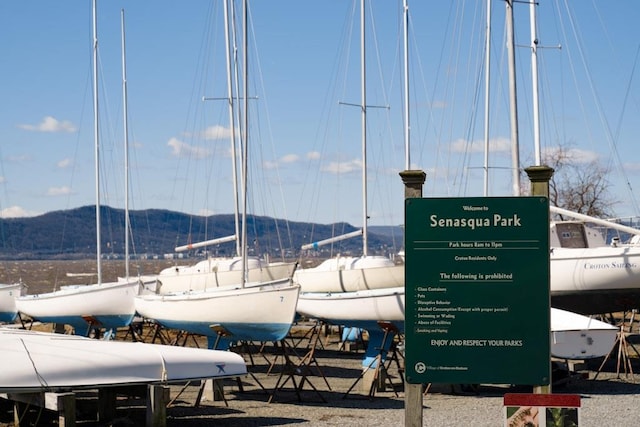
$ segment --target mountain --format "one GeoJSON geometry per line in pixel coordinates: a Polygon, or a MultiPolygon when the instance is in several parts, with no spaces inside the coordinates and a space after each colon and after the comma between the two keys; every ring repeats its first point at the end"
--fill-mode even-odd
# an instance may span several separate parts
{"type": "MultiPolygon", "coordinates": [[[[50,212],[36,217],[0,219],[0,257],[4,259],[83,259],[96,257],[95,206],[86,206],[74,209],[50,212]]],[[[130,233],[130,253],[132,257],[163,256],[174,253],[174,247],[234,234],[234,217],[230,214],[206,216],[197,216],[166,210],[148,209],[129,212],[131,228],[130,233]]],[[[249,215],[247,219],[247,230],[250,253],[261,256],[267,254],[273,258],[294,258],[299,256],[300,247],[304,244],[357,230],[348,223],[321,224],[294,222],[266,217],[249,215]]],[[[101,206],[101,251],[104,257],[121,257],[124,253],[124,210],[101,206]]],[[[369,226],[369,247],[372,254],[392,254],[397,252],[403,244],[403,231],[401,227],[383,227],[369,226]]],[[[313,256],[323,257],[338,253],[347,254],[361,252],[362,238],[353,238],[323,248],[313,256]]],[[[234,254],[235,243],[231,242],[207,248],[213,255],[226,256],[234,254]]],[[[187,256],[202,255],[188,252],[187,256]]]]}

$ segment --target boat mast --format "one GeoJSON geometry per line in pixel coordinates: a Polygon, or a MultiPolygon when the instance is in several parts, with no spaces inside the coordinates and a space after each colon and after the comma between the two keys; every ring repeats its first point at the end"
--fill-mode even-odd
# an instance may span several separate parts
{"type": "Polygon", "coordinates": [[[484,139],[485,143],[484,152],[484,196],[487,197],[489,192],[489,128],[490,111],[489,109],[490,87],[490,67],[491,26],[491,0],[486,0],[486,11],[487,15],[485,37],[486,37],[485,44],[485,103],[484,126],[484,139]]]}
{"type": "Polygon", "coordinates": [[[538,43],[537,32],[536,9],[537,3],[533,0],[530,4],[530,18],[531,50],[532,57],[531,59],[533,92],[532,96],[533,100],[533,122],[534,138],[535,160],[535,165],[541,165],[540,129],[538,85],[538,70],[537,53],[538,43]]]}
{"type": "Polygon", "coordinates": [[[125,276],[128,280],[130,274],[129,267],[129,232],[130,228],[129,207],[129,151],[128,128],[128,113],[127,108],[128,104],[127,97],[126,59],[125,32],[125,20],[124,9],[121,9],[121,20],[122,62],[122,79],[123,101],[123,116],[124,138],[124,158],[125,180],[125,237],[124,242],[125,248],[125,276]]]}
{"type": "Polygon", "coordinates": [[[243,85],[243,101],[244,115],[243,119],[244,125],[244,135],[242,149],[242,164],[241,173],[243,178],[242,187],[242,201],[243,205],[242,212],[242,253],[243,271],[241,283],[243,288],[246,284],[248,272],[248,267],[247,220],[247,193],[248,147],[248,80],[247,76],[248,66],[247,62],[248,56],[248,42],[247,38],[248,32],[247,23],[248,25],[247,12],[247,0],[243,0],[243,85]]]}
{"type": "Polygon", "coordinates": [[[410,121],[409,98],[409,80],[408,37],[409,17],[408,10],[409,10],[407,0],[403,0],[403,24],[404,54],[404,109],[405,113],[404,122],[405,156],[405,170],[410,170],[410,121]]]}
{"type": "MultiPolygon", "coordinates": [[[[227,79],[227,89],[228,93],[227,98],[229,111],[231,148],[234,203],[235,236],[239,236],[239,206],[238,193],[237,170],[236,144],[235,131],[234,102],[232,80],[232,66],[231,61],[232,57],[230,34],[230,28],[229,21],[235,16],[229,12],[229,0],[225,0],[223,4],[224,8],[225,45],[226,51],[227,79]]],[[[236,238],[235,240],[237,257],[241,255],[241,240],[236,238]]],[[[236,54],[235,43],[235,39],[234,37],[233,52],[234,59],[236,54]]]]}
{"type": "Polygon", "coordinates": [[[363,257],[368,256],[368,241],[367,224],[368,220],[367,197],[367,155],[366,144],[367,138],[366,129],[367,125],[366,110],[366,62],[365,39],[365,0],[361,0],[361,61],[361,122],[362,144],[362,180],[363,216],[363,227],[362,231],[363,241],[363,257]]]}
{"type": "Polygon", "coordinates": [[[517,108],[517,95],[515,65],[515,47],[513,21],[513,6],[514,0],[506,0],[506,17],[507,45],[509,65],[509,81],[510,103],[510,111],[512,158],[512,175],[513,195],[517,197],[520,193],[519,150],[518,115],[517,108]]]}
{"type": "Polygon", "coordinates": [[[99,166],[100,162],[99,151],[98,98],[98,78],[97,55],[98,44],[97,33],[97,13],[96,0],[93,0],[92,5],[93,31],[93,94],[94,120],[94,143],[95,175],[96,212],[96,251],[97,273],[97,283],[102,284],[101,258],[100,203],[100,181],[99,166]]]}

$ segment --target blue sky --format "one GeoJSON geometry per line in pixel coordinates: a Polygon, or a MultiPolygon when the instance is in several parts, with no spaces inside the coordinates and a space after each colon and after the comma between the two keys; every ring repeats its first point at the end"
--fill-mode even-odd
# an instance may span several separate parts
{"type": "MultiPolygon", "coordinates": [[[[124,183],[120,11],[125,9],[130,156],[130,209],[158,208],[197,214],[233,212],[228,106],[221,100],[202,101],[202,97],[221,98],[227,95],[220,0],[158,1],[109,0],[97,2],[100,77],[101,203],[124,208],[124,183]]],[[[301,1],[250,1],[249,81],[250,212],[298,221],[362,223],[361,142],[360,109],[346,104],[360,104],[359,3],[345,0],[301,1]]],[[[91,1],[56,2],[13,0],[0,2],[1,107],[0,122],[0,207],[3,216],[31,216],[95,203],[91,77],[91,1]]],[[[540,71],[541,130],[543,151],[568,143],[575,150],[576,162],[595,159],[612,168],[610,178],[618,215],[636,215],[632,194],[639,186],[640,152],[637,147],[639,86],[636,65],[639,43],[640,4],[632,0],[615,2],[541,0],[537,9],[540,71]]],[[[411,111],[411,167],[427,171],[424,196],[481,196],[483,154],[485,1],[415,1],[410,1],[411,111]]],[[[403,223],[403,188],[397,172],[405,168],[402,126],[401,1],[367,1],[368,213],[372,225],[395,225],[403,223]]],[[[490,196],[511,196],[506,52],[504,38],[504,1],[493,0],[490,118],[491,157],[490,196]]],[[[521,162],[524,167],[533,164],[529,14],[529,5],[515,4],[521,162]]]]}

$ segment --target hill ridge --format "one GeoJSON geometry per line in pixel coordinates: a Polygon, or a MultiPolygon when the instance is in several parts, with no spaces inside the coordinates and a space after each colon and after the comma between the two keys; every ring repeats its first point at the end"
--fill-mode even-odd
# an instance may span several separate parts
{"type": "MultiPolygon", "coordinates": [[[[0,256],[4,259],[79,259],[96,257],[95,206],[90,205],[66,210],[53,211],[34,217],[0,219],[0,256]]],[[[130,237],[130,253],[132,258],[165,256],[174,253],[174,247],[236,233],[233,214],[219,214],[208,216],[193,215],[162,209],[129,210],[131,228],[130,237]]],[[[294,258],[299,256],[300,247],[304,244],[357,230],[354,226],[344,222],[321,224],[288,221],[264,216],[247,215],[247,230],[250,253],[259,256],[267,255],[272,258],[294,258]]],[[[101,205],[101,252],[104,257],[118,258],[124,256],[124,210],[101,205]]],[[[369,249],[372,254],[391,254],[397,252],[403,244],[402,227],[369,227],[369,249]]],[[[332,253],[353,254],[361,253],[362,237],[337,242],[331,247],[321,248],[322,253],[327,256],[332,253]]],[[[212,255],[225,256],[234,255],[236,245],[231,242],[208,248],[212,255]]],[[[192,251],[186,256],[203,255],[192,251]]]]}

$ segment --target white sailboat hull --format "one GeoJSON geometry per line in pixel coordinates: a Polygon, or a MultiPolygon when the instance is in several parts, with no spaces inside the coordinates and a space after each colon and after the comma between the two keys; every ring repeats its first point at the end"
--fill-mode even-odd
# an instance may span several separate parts
{"type": "MultiPolygon", "coordinates": [[[[181,292],[192,290],[196,291],[209,289],[217,287],[234,285],[240,283],[242,279],[242,257],[233,258],[211,258],[199,262],[191,266],[176,266],[167,268],[161,271],[155,278],[160,282],[159,292],[165,294],[181,292]]],[[[248,258],[248,282],[267,282],[291,277],[295,268],[295,263],[286,263],[282,262],[265,264],[257,258],[248,258]]]]}
{"type": "Polygon", "coordinates": [[[556,358],[580,360],[607,356],[612,349],[616,341],[619,329],[615,326],[589,317],[563,310],[551,308],[551,355],[556,358]]]}
{"type": "Polygon", "coordinates": [[[75,336],[0,329],[0,360],[12,369],[5,369],[0,377],[0,393],[66,389],[93,388],[100,386],[111,386],[137,384],[166,383],[195,379],[235,377],[246,374],[246,364],[241,356],[232,352],[119,341],[104,341],[75,336]]]}
{"type": "Polygon", "coordinates": [[[350,292],[340,292],[334,293],[324,292],[301,292],[298,302],[297,310],[299,314],[309,318],[320,319],[331,323],[349,326],[367,328],[379,321],[385,321],[403,323],[405,318],[405,290],[403,286],[391,288],[350,292]]]}
{"type": "Polygon", "coordinates": [[[339,257],[326,260],[316,267],[311,268],[297,269],[294,275],[294,281],[300,284],[302,292],[351,292],[367,290],[404,287],[404,265],[396,265],[388,258],[381,256],[368,256],[366,257],[339,257]]]}
{"type": "Polygon", "coordinates": [[[551,292],[567,292],[624,289],[640,287],[640,246],[626,246],[620,247],[605,246],[592,248],[554,248],[551,253],[551,292]]]}
{"type": "Polygon", "coordinates": [[[139,281],[130,281],[128,282],[114,282],[88,285],[66,286],[55,292],[22,296],[16,299],[16,307],[19,312],[44,323],[58,323],[71,325],[78,329],[87,328],[88,321],[97,322],[95,326],[109,329],[128,326],[131,322],[135,313],[134,297],[139,293],[139,281]]]}
{"type": "Polygon", "coordinates": [[[17,316],[17,311],[15,302],[15,298],[22,295],[25,287],[23,283],[16,283],[14,284],[0,284],[0,322],[13,322],[17,316]]]}
{"type": "Polygon", "coordinates": [[[136,311],[145,318],[152,319],[167,328],[182,330],[211,337],[217,336],[219,331],[223,331],[227,338],[238,340],[270,341],[283,339],[288,333],[295,316],[299,292],[299,287],[288,279],[255,285],[222,287],[203,291],[190,291],[182,293],[155,295],[141,295],[135,298],[136,311]]]}
{"type": "Polygon", "coordinates": [[[633,307],[628,306],[630,301],[639,301],[640,295],[640,246],[603,246],[588,248],[553,248],[550,257],[550,289],[553,306],[572,311],[589,314],[595,314],[619,311],[638,307],[632,302],[633,307]]]}

